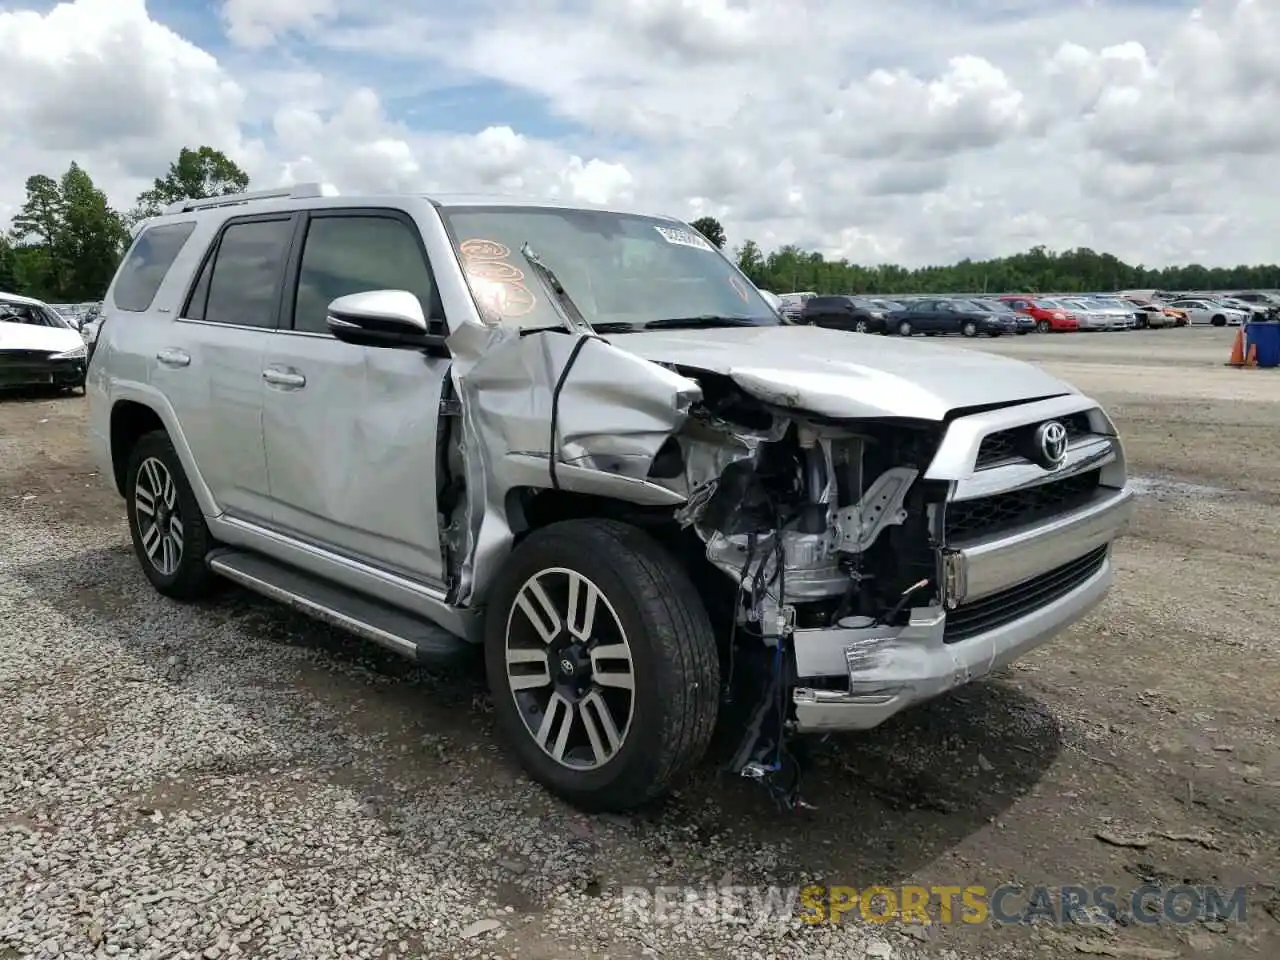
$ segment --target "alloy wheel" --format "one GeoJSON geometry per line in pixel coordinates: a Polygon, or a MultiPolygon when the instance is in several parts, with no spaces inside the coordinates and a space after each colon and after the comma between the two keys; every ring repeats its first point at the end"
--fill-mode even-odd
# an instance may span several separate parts
{"type": "Polygon", "coordinates": [[[635,676],[631,647],[618,614],[600,588],[583,574],[564,567],[547,568],[530,577],[518,591],[507,617],[505,645],[505,670],[510,691],[527,730],[543,751],[562,766],[579,771],[599,768],[615,757],[624,744],[630,728],[635,702],[635,676]]]}
{"type": "Polygon", "coordinates": [[[142,546],[151,564],[163,576],[175,575],[182,558],[183,548],[183,525],[178,504],[177,487],[171,473],[162,461],[154,457],[148,457],[139,466],[134,489],[135,517],[142,546]]]}

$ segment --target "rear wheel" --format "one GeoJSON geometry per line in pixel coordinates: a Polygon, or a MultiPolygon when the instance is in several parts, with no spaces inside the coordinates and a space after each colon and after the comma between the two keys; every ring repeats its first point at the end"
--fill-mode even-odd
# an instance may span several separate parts
{"type": "Polygon", "coordinates": [[[165,431],[155,431],[140,438],[131,452],[127,468],[125,491],[128,524],[135,551],[145,575],[157,591],[174,599],[193,600],[210,594],[217,586],[216,579],[205,563],[205,557],[213,542],[202,513],[171,441],[165,431]]]}
{"type": "Polygon", "coordinates": [[[910,322],[905,320],[898,322],[897,331],[900,336],[909,337],[914,333],[910,322]]]}
{"type": "Polygon", "coordinates": [[[673,788],[703,757],[714,729],[719,703],[719,661],[714,632],[699,595],[678,561],[644,531],[615,521],[587,519],[561,522],[533,532],[510,556],[490,596],[485,627],[487,673],[499,726],[532,778],[584,810],[623,810],[642,805],[673,788]]]}

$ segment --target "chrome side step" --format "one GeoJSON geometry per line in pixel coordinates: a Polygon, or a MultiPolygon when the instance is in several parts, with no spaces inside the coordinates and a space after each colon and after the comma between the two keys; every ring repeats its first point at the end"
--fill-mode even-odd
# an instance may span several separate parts
{"type": "Polygon", "coordinates": [[[257,554],[230,548],[220,548],[210,552],[205,561],[212,571],[254,592],[277,601],[313,618],[369,640],[416,662],[433,665],[456,661],[474,651],[476,646],[432,624],[380,602],[257,554]]]}

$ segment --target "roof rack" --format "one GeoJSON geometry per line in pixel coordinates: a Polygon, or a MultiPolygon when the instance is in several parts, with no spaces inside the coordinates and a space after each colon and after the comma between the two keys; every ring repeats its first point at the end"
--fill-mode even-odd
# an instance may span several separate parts
{"type": "Polygon", "coordinates": [[[320,197],[337,195],[338,191],[330,185],[317,182],[308,182],[264,190],[236,193],[213,197],[197,199],[185,199],[169,204],[163,211],[164,215],[178,214],[203,209],[243,204],[255,201],[274,199],[312,199],[320,197]]]}

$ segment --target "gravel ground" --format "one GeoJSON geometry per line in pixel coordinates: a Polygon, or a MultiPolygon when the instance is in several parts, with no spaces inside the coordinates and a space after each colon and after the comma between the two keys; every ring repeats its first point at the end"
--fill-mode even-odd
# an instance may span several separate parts
{"type": "Polygon", "coordinates": [[[1142,497],[1133,533],[1118,550],[1118,587],[1092,617],[1002,676],[916,710],[869,735],[832,739],[817,747],[804,794],[815,810],[783,815],[753,786],[709,767],[663,807],[632,818],[581,816],[528,783],[494,738],[481,678],[471,673],[434,676],[234,589],[207,605],[164,602],[143,581],[129,547],[121,502],[85,457],[81,397],[0,400],[0,957],[643,957],[820,957],[891,960],[1104,956],[1142,958],[1275,956],[1280,938],[1280,699],[1280,600],[1273,583],[1280,561],[1280,371],[1224,370],[1232,332],[1197,329],[1010,339],[970,345],[1037,361],[1103,401],[1121,426],[1142,497]],[[733,924],[695,917],[650,923],[620,895],[627,884],[1079,884],[1202,883],[1249,887],[1246,923],[1069,926],[733,924]]]}

